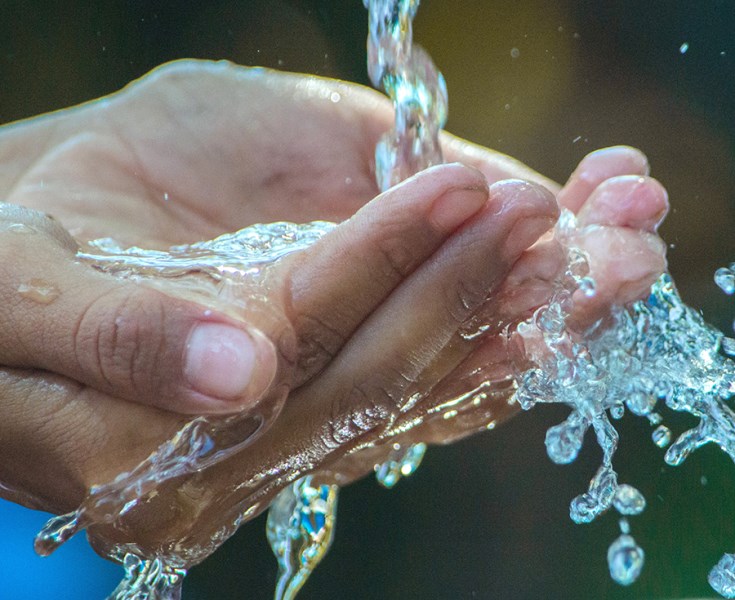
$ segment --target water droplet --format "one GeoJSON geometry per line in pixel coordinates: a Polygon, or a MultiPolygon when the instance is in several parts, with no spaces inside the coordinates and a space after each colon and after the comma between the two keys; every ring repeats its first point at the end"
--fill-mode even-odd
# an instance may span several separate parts
{"type": "Polygon", "coordinates": [[[642,570],[645,558],[645,554],[642,548],[637,545],[633,537],[627,534],[623,534],[614,541],[609,548],[607,557],[610,574],[613,580],[622,585],[629,585],[636,581],[642,570]]]}
{"type": "Polygon", "coordinates": [[[518,58],[520,55],[520,50],[517,48],[515,47],[511,49],[510,54],[513,59],[518,58]]]}
{"type": "Polygon", "coordinates": [[[638,515],[645,509],[646,505],[645,499],[641,492],[634,487],[627,484],[621,484],[617,490],[613,504],[616,510],[623,515],[638,515]]]}
{"type": "Polygon", "coordinates": [[[510,110],[511,106],[510,104],[506,104],[505,103],[504,108],[506,111],[510,110]]]}
{"type": "Polygon", "coordinates": [[[165,192],[163,195],[163,200],[167,202],[168,200],[169,202],[170,197],[168,192],[165,192]]]}
{"type": "Polygon", "coordinates": [[[331,102],[334,103],[338,103],[341,99],[341,95],[337,92],[336,91],[331,93],[329,97],[331,102]]]}
{"type": "Polygon", "coordinates": [[[545,442],[549,458],[554,462],[558,464],[567,464],[575,460],[582,446],[584,436],[586,428],[583,424],[574,422],[566,421],[556,426],[552,427],[547,431],[545,442]]]}
{"type": "Polygon", "coordinates": [[[21,283],[18,287],[17,290],[20,295],[33,301],[42,304],[49,304],[59,297],[60,291],[56,286],[42,279],[34,278],[25,283],[21,283]]]}
{"type": "Polygon", "coordinates": [[[721,267],[715,273],[714,278],[715,282],[726,294],[731,295],[735,293],[735,273],[727,267],[721,267]]]}
{"type": "Polygon", "coordinates": [[[726,598],[735,598],[735,554],[724,554],[718,563],[712,569],[709,574],[708,579],[709,584],[717,593],[726,598]]]}
{"type": "Polygon", "coordinates": [[[630,526],[629,522],[627,518],[621,518],[619,521],[619,527],[622,534],[629,534],[630,532],[630,526]]]}
{"type": "Polygon", "coordinates": [[[700,482],[702,486],[706,486],[708,483],[708,479],[707,477],[703,475],[700,479],[700,482]]]}
{"type": "Polygon", "coordinates": [[[660,414],[655,412],[651,412],[647,417],[651,425],[654,426],[661,424],[662,420],[663,420],[660,414]]]}
{"type": "Polygon", "coordinates": [[[623,417],[625,412],[623,404],[617,404],[610,408],[610,414],[612,418],[618,420],[623,417]]]}
{"type": "Polygon", "coordinates": [[[679,49],[679,50],[681,54],[685,54],[688,50],[689,49],[689,45],[687,42],[683,42],[685,43],[682,43],[679,49]]]}
{"type": "Polygon", "coordinates": [[[671,441],[671,432],[667,426],[663,425],[659,425],[652,433],[652,440],[658,447],[663,448],[669,445],[671,441]]]}
{"type": "Polygon", "coordinates": [[[403,446],[399,444],[395,444],[387,460],[376,467],[376,479],[383,486],[389,489],[393,487],[404,477],[412,475],[420,465],[426,451],[426,444],[420,443],[415,445],[403,446]]]}

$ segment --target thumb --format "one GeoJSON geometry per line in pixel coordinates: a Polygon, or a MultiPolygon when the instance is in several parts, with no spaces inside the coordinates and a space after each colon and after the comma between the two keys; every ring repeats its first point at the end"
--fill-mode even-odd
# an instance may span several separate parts
{"type": "Polygon", "coordinates": [[[75,261],[76,244],[66,231],[52,219],[35,211],[7,204],[0,206],[0,337],[0,365],[42,369],[61,374],[113,396],[182,413],[226,413],[251,408],[266,394],[276,375],[278,361],[275,347],[261,331],[228,315],[131,280],[118,280],[75,261]]]}

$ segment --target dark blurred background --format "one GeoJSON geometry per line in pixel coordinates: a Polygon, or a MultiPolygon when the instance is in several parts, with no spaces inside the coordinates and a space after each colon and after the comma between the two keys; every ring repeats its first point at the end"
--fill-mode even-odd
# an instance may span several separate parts
{"type": "MultiPolygon", "coordinates": [[[[673,210],[662,232],[669,245],[670,268],[686,300],[722,329],[731,332],[735,306],[712,284],[712,272],[735,258],[735,76],[735,0],[495,0],[424,0],[415,24],[415,39],[427,48],[447,78],[450,100],[449,131],[513,155],[562,182],[587,151],[621,142],[642,148],[650,158],[653,173],[668,187],[673,210]]],[[[369,479],[342,491],[335,546],[299,598],[406,599],[609,599],[714,597],[705,577],[722,552],[735,550],[735,467],[714,448],[704,448],[676,470],[665,466],[644,422],[624,418],[617,464],[622,480],[640,487],[649,501],[647,512],[632,520],[633,533],[646,551],[646,568],[636,585],[623,589],[610,582],[605,561],[607,546],[618,535],[616,519],[611,513],[590,526],[575,526],[568,519],[568,501],[584,489],[600,458],[591,439],[578,462],[560,468],[544,455],[544,429],[562,419],[566,411],[540,408],[494,431],[449,448],[433,449],[416,475],[388,493],[369,479]]],[[[221,59],[365,82],[366,13],[360,0],[209,0],[199,3],[176,0],[122,0],[92,3],[79,0],[0,0],[0,124],[109,94],[162,62],[183,57],[221,59]]],[[[32,555],[31,538],[45,516],[0,503],[0,598],[97,599],[113,588],[122,571],[96,558],[80,539],[45,561],[32,555]]],[[[217,553],[190,573],[185,586],[185,600],[271,598],[276,568],[265,541],[263,518],[247,525],[217,553]]],[[[675,434],[689,423],[671,418],[675,434]]]]}

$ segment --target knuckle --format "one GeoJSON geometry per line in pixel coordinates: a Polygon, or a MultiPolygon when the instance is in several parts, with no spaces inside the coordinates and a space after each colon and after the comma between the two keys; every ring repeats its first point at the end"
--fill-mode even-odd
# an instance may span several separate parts
{"type": "Polygon", "coordinates": [[[116,389],[122,386],[136,393],[144,393],[146,386],[143,381],[149,382],[156,379],[145,376],[157,371],[158,358],[162,353],[164,338],[161,326],[163,319],[164,308],[161,297],[153,291],[136,290],[133,294],[128,292],[105,294],[94,300],[84,311],[75,330],[73,345],[76,358],[84,374],[94,373],[102,384],[109,390],[116,389]]]}
{"type": "Polygon", "coordinates": [[[345,335],[325,322],[322,318],[313,314],[301,314],[293,321],[297,337],[298,354],[297,363],[297,378],[304,379],[319,371],[333,359],[345,341],[345,335]]]}
{"type": "Polygon", "coordinates": [[[382,278],[387,278],[391,281],[403,279],[413,271],[415,264],[414,256],[410,249],[406,244],[405,239],[405,234],[402,236],[400,231],[395,231],[374,241],[373,252],[378,255],[377,271],[376,275],[382,278]]]}
{"type": "Polygon", "coordinates": [[[381,386],[369,385],[355,386],[346,396],[334,402],[332,406],[332,412],[324,427],[320,436],[322,444],[327,448],[332,450],[352,444],[372,433],[376,437],[390,426],[397,418],[399,413],[396,403],[389,392],[381,386]]]}

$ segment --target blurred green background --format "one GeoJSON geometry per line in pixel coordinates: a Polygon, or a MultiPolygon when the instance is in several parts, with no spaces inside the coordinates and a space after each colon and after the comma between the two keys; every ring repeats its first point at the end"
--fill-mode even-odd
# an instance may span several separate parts
{"type": "MultiPolygon", "coordinates": [[[[561,182],[588,151],[620,142],[640,147],[650,158],[653,172],[669,189],[673,210],[662,232],[669,245],[670,268],[686,300],[722,329],[732,332],[733,304],[712,284],[712,271],[735,258],[735,35],[735,0],[555,0],[424,0],[415,24],[415,39],[427,48],[447,78],[450,100],[449,131],[515,156],[561,182]]],[[[735,550],[735,467],[713,448],[702,449],[676,470],[664,465],[661,451],[649,441],[650,428],[639,420],[623,419],[617,464],[621,479],[639,487],[648,498],[649,510],[632,521],[633,534],[646,550],[646,567],[638,583],[626,589],[609,581],[605,559],[607,547],[617,534],[617,521],[611,513],[590,526],[574,526],[568,519],[568,501],[584,489],[600,458],[591,439],[578,462],[561,468],[547,460],[543,443],[545,429],[563,418],[566,411],[541,408],[493,431],[452,447],[431,450],[419,473],[388,493],[369,479],[342,491],[335,547],[303,591],[301,598],[402,599],[609,599],[713,597],[705,576],[722,552],[735,550]]],[[[366,14],[360,0],[206,0],[122,0],[92,3],[79,0],[1,0],[0,5],[0,124],[109,94],[162,62],[182,57],[225,58],[241,63],[330,76],[365,83],[366,14]]],[[[44,561],[31,555],[30,540],[44,516],[0,503],[0,523],[5,534],[0,551],[0,598],[96,599],[112,588],[121,571],[97,558],[79,542],[44,561]]],[[[271,597],[276,570],[264,538],[264,519],[248,524],[205,563],[191,571],[185,586],[185,600],[265,599],[271,597]]],[[[673,417],[672,428],[680,432],[688,421],[673,417]]]]}

